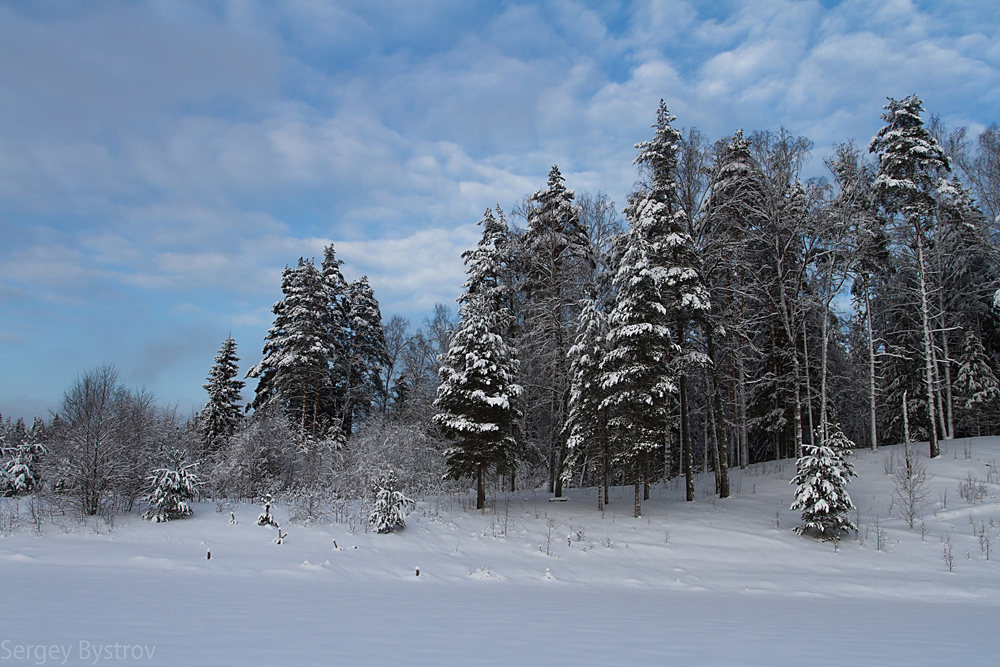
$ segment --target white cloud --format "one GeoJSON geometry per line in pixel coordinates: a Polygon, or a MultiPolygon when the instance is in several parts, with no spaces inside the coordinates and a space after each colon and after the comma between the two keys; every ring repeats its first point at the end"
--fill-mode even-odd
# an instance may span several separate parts
{"type": "MultiPolygon", "coordinates": [[[[163,309],[162,335],[187,336],[180,322],[190,319],[211,330],[213,354],[227,327],[235,327],[257,349],[279,291],[280,270],[301,256],[317,257],[332,239],[353,278],[367,272],[387,315],[400,311],[416,320],[437,301],[452,302],[464,277],[460,254],[478,241],[477,221],[486,206],[510,207],[543,185],[550,165],[559,164],[571,189],[607,192],[621,206],[636,177],[633,143],[649,138],[658,100],[664,98],[681,126],[696,126],[714,139],[736,130],[785,127],[816,140],[818,159],[832,143],[855,137],[863,144],[877,128],[885,95],[921,94],[929,111],[978,128],[994,120],[1000,97],[1000,12],[993,3],[845,0],[830,9],[813,0],[741,4],[653,1],[621,5],[558,0],[532,4],[328,2],[297,0],[289,2],[106,4],[89,5],[70,13],[40,5],[0,6],[0,185],[0,298],[5,304],[42,302],[29,325],[54,347],[81,325],[82,310],[113,313],[117,323],[163,309]]],[[[94,351],[135,344],[87,338],[94,351]]]]}

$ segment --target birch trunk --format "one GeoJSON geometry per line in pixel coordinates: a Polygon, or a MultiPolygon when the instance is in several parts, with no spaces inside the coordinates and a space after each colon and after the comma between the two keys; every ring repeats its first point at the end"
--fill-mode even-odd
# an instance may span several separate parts
{"type": "Polygon", "coordinates": [[[926,267],[924,259],[923,238],[919,228],[919,221],[915,220],[917,253],[921,307],[922,328],[925,363],[925,383],[929,424],[929,446],[930,458],[937,458],[940,454],[936,424],[933,355],[929,308],[926,279],[926,267]]]}

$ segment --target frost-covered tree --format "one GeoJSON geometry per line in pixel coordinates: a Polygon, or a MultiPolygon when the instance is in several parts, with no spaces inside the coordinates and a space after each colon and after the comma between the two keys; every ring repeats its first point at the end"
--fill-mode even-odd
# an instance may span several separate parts
{"type": "Polygon", "coordinates": [[[482,297],[472,297],[460,307],[461,326],[454,335],[440,370],[440,381],[435,402],[438,411],[433,420],[454,444],[447,452],[448,477],[454,479],[475,478],[477,491],[477,509],[483,509],[485,502],[484,476],[490,469],[504,475],[512,469],[518,444],[517,422],[521,415],[518,403],[522,390],[516,381],[518,363],[515,350],[504,340],[499,330],[498,317],[482,297]]]}
{"type": "Polygon", "coordinates": [[[568,414],[567,400],[570,381],[567,366],[567,352],[572,343],[574,323],[594,270],[594,256],[589,233],[581,218],[581,208],[574,202],[575,192],[565,187],[565,180],[556,165],[549,172],[546,188],[531,195],[526,209],[527,226],[520,244],[524,332],[518,339],[518,350],[522,357],[524,373],[531,378],[525,385],[529,394],[524,403],[531,407],[526,420],[529,433],[548,456],[549,489],[558,497],[562,492],[562,470],[565,460],[565,421],[568,414]]]}
{"type": "Polygon", "coordinates": [[[186,517],[193,513],[190,503],[202,483],[196,471],[196,463],[187,463],[183,451],[173,450],[166,454],[166,465],[153,471],[152,475],[148,478],[150,490],[144,501],[150,506],[143,514],[143,519],[153,522],[164,522],[186,517]]]}
{"type": "MultiPolygon", "coordinates": [[[[631,219],[624,243],[625,249],[614,279],[614,305],[608,317],[608,350],[602,361],[602,388],[606,394],[601,406],[608,411],[609,438],[618,463],[631,472],[635,490],[634,513],[637,518],[641,513],[641,486],[647,479],[647,470],[653,460],[653,454],[662,448],[667,439],[670,419],[667,399],[677,388],[671,362],[675,348],[667,315],[663,286],[666,282],[668,269],[661,256],[656,224],[660,218],[655,215],[640,215],[631,219]]],[[[655,210],[655,202],[648,207],[638,211],[655,210]]]]}
{"type": "Polygon", "coordinates": [[[816,444],[804,443],[804,455],[797,461],[797,474],[790,483],[797,485],[794,501],[789,509],[801,509],[803,525],[795,528],[798,533],[814,532],[823,537],[835,539],[845,530],[858,530],[850,520],[848,513],[855,508],[845,487],[855,475],[852,465],[844,458],[849,456],[852,444],[841,431],[838,425],[828,425],[823,431],[828,436],[816,444]]]}
{"type": "Polygon", "coordinates": [[[718,382],[714,383],[718,395],[722,382],[718,376],[723,354],[727,354],[732,390],[730,411],[733,416],[737,464],[743,466],[749,463],[750,455],[748,423],[749,341],[756,327],[746,303],[752,268],[762,260],[750,240],[750,231],[757,227],[763,211],[763,178],[753,163],[749,142],[740,129],[727,141],[718,145],[710,179],[710,193],[705,213],[700,220],[700,245],[713,308],[706,327],[706,347],[711,346],[712,368],[718,382]],[[714,345],[717,338],[721,339],[719,346],[714,345]]]}
{"type": "Polygon", "coordinates": [[[830,208],[830,216],[849,221],[853,252],[853,260],[849,266],[852,278],[851,293],[858,324],[864,333],[868,410],[867,418],[869,446],[876,451],[878,444],[878,421],[877,414],[879,382],[876,326],[878,301],[877,296],[886,285],[888,273],[891,269],[888,246],[889,242],[884,225],[884,218],[878,215],[873,197],[874,169],[862,159],[855,146],[851,143],[838,146],[836,156],[827,163],[839,190],[830,208]]]}
{"type": "Polygon", "coordinates": [[[144,490],[144,482],[149,470],[158,430],[156,407],[151,395],[144,391],[131,391],[119,383],[117,370],[110,365],[80,375],[65,393],[48,438],[49,449],[47,478],[68,496],[73,507],[85,517],[128,511],[144,490]]]}
{"type": "MultiPolygon", "coordinates": [[[[39,440],[45,427],[37,418],[31,429],[24,429],[19,433],[0,433],[0,496],[18,496],[33,492],[41,482],[41,460],[47,453],[47,449],[39,440]],[[16,439],[16,442],[9,442],[8,439],[16,439]]],[[[18,424],[23,427],[23,421],[18,424]]]]}
{"type": "Polygon", "coordinates": [[[682,204],[678,182],[678,156],[682,136],[671,124],[676,120],[661,99],[657,114],[654,139],[635,145],[639,152],[633,163],[648,168],[648,186],[631,198],[626,213],[631,225],[638,222],[645,230],[653,245],[650,259],[663,270],[658,287],[664,311],[661,317],[674,328],[673,351],[671,362],[677,381],[681,423],[684,474],[686,479],[687,500],[694,501],[693,458],[688,407],[687,376],[695,368],[705,366],[707,359],[691,340],[691,330],[694,323],[702,324],[711,309],[709,295],[701,271],[701,262],[690,231],[690,220],[682,204]]]}
{"type": "Polygon", "coordinates": [[[330,343],[328,325],[328,303],[321,275],[311,260],[301,259],[295,269],[285,268],[282,279],[282,290],[284,297],[274,305],[275,320],[265,339],[262,360],[247,372],[247,377],[259,379],[252,407],[257,411],[270,404],[279,406],[297,427],[303,440],[308,436],[317,437],[325,430],[324,416],[321,410],[330,391],[330,378],[328,366],[330,343]]]}
{"type": "Polygon", "coordinates": [[[283,411],[277,405],[267,405],[254,413],[244,421],[229,440],[212,472],[213,493],[223,497],[237,499],[251,499],[292,484],[296,455],[301,443],[283,411]]]}
{"type": "Polygon", "coordinates": [[[881,117],[886,123],[871,141],[868,151],[878,155],[879,165],[873,187],[876,198],[886,215],[894,219],[902,241],[899,246],[906,249],[914,266],[916,283],[912,287],[920,320],[920,348],[912,351],[922,356],[930,454],[932,458],[940,456],[936,418],[935,345],[932,326],[933,321],[930,268],[927,254],[935,224],[936,201],[935,195],[939,174],[950,170],[949,160],[938,143],[925,127],[921,117],[922,103],[915,94],[900,100],[890,98],[881,117]]]}
{"type": "Polygon", "coordinates": [[[576,339],[569,351],[571,382],[568,417],[566,427],[568,431],[567,444],[568,454],[564,476],[583,466],[590,466],[595,472],[594,478],[598,487],[598,510],[603,509],[609,483],[609,453],[607,449],[607,433],[606,414],[602,404],[605,396],[601,365],[607,350],[607,317],[593,300],[587,300],[578,318],[576,339]]]}
{"type": "Polygon", "coordinates": [[[465,292],[458,301],[463,302],[475,295],[483,295],[491,306],[498,312],[504,308],[509,315],[513,315],[511,300],[513,288],[511,284],[511,274],[514,257],[513,241],[503,211],[497,206],[495,216],[493,210],[486,208],[482,219],[476,224],[482,227],[482,236],[476,248],[463,252],[462,257],[466,265],[467,280],[462,286],[465,292]]]}
{"type": "Polygon", "coordinates": [[[368,521],[378,533],[382,534],[391,532],[395,529],[405,527],[405,520],[406,512],[416,504],[397,488],[398,482],[395,473],[391,469],[386,471],[377,478],[373,485],[376,496],[374,506],[368,517],[368,521]]]}
{"type": "Polygon", "coordinates": [[[992,417],[1000,402],[1000,384],[989,363],[982,344],[974,332],[968,331],[965,338],[962,355],[959,360],[959,368],[955,385],[955,391],[959,398],[966,419],[975,422],[976,435],[981,435],[981,422],[992,417]]]}
{"type": "Polygon", "coordinates": [[[777,132],[755,132],[751,137],[751,148],[762,188],[758,215],[754,216],[749,241],[756,254],[748,256],[750,279],[747,284],[757,326],[756,337],[751,344],[764,351],[757,363],[758,380],[751,390],[751,416],[758,428],[772,440],[774,457],[801,456],[807,410],[809,372],[805,359],[808,322],[812,304],[808,282],[809,268],[814,256],[817,237],[814,233],[814,187],[807,188],[799,178],[801,167],[812,144],[804,137],[796,137],[783,128],[777,132]]]}
{"type": "Polygon", "coordinates": [[[347,319],[349,331],[345,348],[348,370],[343,417],[343,428],[345,436],[349,436],[371,411],[386,389],[382,380],[382,369],[388,364],[388,355],[379,302],[365,276],[349,285],[347,297],[347,319]]]}
{"type": "Polygon", "coordinates": [[[230,334],[223,343],[210,370],[206,384],[202,386],[208,392],[208,400],[202,412],[200,420],[203,454],[210,455],[219,451],[227,439],[232,435],[242,419],[240,402],[242,398],[240,393],[246,383],[238,378],[238,370],[235,341],[230,334]]]}

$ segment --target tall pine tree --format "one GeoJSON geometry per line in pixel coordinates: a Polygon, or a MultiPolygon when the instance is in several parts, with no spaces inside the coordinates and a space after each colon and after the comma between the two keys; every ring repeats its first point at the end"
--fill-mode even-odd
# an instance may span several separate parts
{"type": "Polygon", "coordinates": [[[562,493],[562,470],[565,459],[565,425],[569,384],[566,356],[572,340],[572,332],[581,300],[587,296],[585,286],[593,272],[594,259],[588,231],[581,219],[580,207],[574,203],[574,192],[565,187],[564,179],[556,165],[549,172],[547,187],[529,198],[527,216],[528,227],[522,241],[523,260],[524,320],[525,328],[519,347],[531,362],[532,383],[540,393],[527,402],[536,407],[528,417],[535,436],[547,451],[549,464],[549,488],[558,498],[562,493]]]}
{"type": "Polygon", "coordinates": [[[298,429],[302,440],[324,434],[325,426],[321,408],[330,389],[330,377],[328,363],[330,344],[328,324],[328,302],[321,275],[311,260],[300,259],[296,269],[285,268],[282,283],[283,299],[276,303],[273,309],[275,320],[266,337],[262,361],[248,370],[247,377],[259,379],[252,407],[257,411],[271,404],[279,406],[298,429]]]}
{"type": "Polygon", "coordinates": [[[371,412],[375,403],[386,390],[382,378],[381,368],[388,364],[388,353],[379,304],[366,276],[349,284],[347,296],[347,319],[349,330],[345,351],[349,370],[344,409],[344,433],[347,437],[371,412]]]}
{"type": "Polygon", "coordinates": [[[920,350],[913,350],[922,356],[924,367],[924,383],[930,454],[932,458],[940,455],[936,420],[935,343],[933,339],[930,267],[927,254],[935,224],[935,190],[939,174],[950,170],[949,161],[937,142],[925,127],[921,117],[922,103],[915,94],[900,100],[890,98],[881,117],[886,123],[871,141],[869,151],[878,155],[879,164],[874,186],[875,195],[886,215],[894,220],[902,241],[900,246],[907,250],[915,268],[916,285],[910,288],[915,297],[920,319],[920,350]]]}
{"type": "Polygon", "coordinates": [[[240,393],[246,383],[239,379],[236,352],[236,343],[230,334],[222,344],[208,375],[207,382],[203,387],[208,392],[208,400],[201,414],[201,439],[204,456],[212,455],[220,450],[235,431],[242,418],[240,402],[242,398],[240,393]]]}

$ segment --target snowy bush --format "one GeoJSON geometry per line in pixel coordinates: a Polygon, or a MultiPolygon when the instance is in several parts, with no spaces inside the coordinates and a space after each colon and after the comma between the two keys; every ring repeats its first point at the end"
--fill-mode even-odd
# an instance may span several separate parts
{"type": "Polygon", "coordinates": [[[844,458],[849,455],[851,443],[837,426],[828,426],[826,439],[817,444],[804,444],[804,457],[798,460],[796,477],[790,482],[797,485],[794,502],[789,509],[801,509],[804,524],[794,530],[799,533],[814,531],[824,537],[837,538],[843,530],[858,530],[847,516],[854,506],[846,490],[850,477],[855,475],[853,468],[844,458]]]}
{"type": "Polygon", "coordinates": [[[149,479],[151,490],[144,499],[151,507],[142,515],[144,519],[154,522],[164,522],[192,515],[192,510],[188,502],[192,499],[201,483],[195,470],[196,464],[186,463],[184,454],[176,449],[167,453],[167,466],[154,470],[149,479]]]}
{"type": "Polygon", "coordinates": [[[376,498],[374,507],[369,516],[369,522],[378,533],[387,533],[398,527],[405,527],[405,512],[414,506],[415,502],[396,489],[397,482],[396,475],[392,470],[387,470],[375,483],[376,498]]]}
{"type": "Polygon", "coordinates": [[[261,500],[263,507],[263,512],[258,516],[257,525],[262,526],[280,527],[278,523],[271,513],[271,509],[274,505],[274,500],[271,494],[266,494],[261,500]]]}
{"type": "Polygon", "coordinates": [[[213,493],[223,497],[241,499],[253,499],[280,488],[286,479],[290,479],[296,453],[296,438],[286,419],[277,408],[270,406],[254,412],[252,417],[241,424],[220,453],[212,474],[213,493]]]}
{"type": "Polygon", "coordinates": [[[286,493],[282,497],[289,509],[289,521],[294,524],[308,525],[319,522],[330,522],[332,517],[331,506],[331,498],[337,498],[334,491],[319,485],[297,487],[286,493]]]}
{"type": "Polygon", "coordinates": [[[447,469],[443,452],[446,444],[419,425],[405,424],[376,415],[369,418],[361,430],[353,435],[347,447],[343,473],[338,485],[340,493],[352,497],[367,496],[374,480],[378,479],[384,470],[391,469],[396,473],[397,486],[414,495],[438,494],[461,490],[464,486],[443,479],[447,469]]]}
{"type": "Polygon", "coordinates": [[[8,457],[0,465],[0,496],[15,496],[30,493],[36,488],[41,480],[39,461],[47,452],[46,448],[41,444],[36,442],[29,435],[29,439],[8,450],[8,457]]]}

